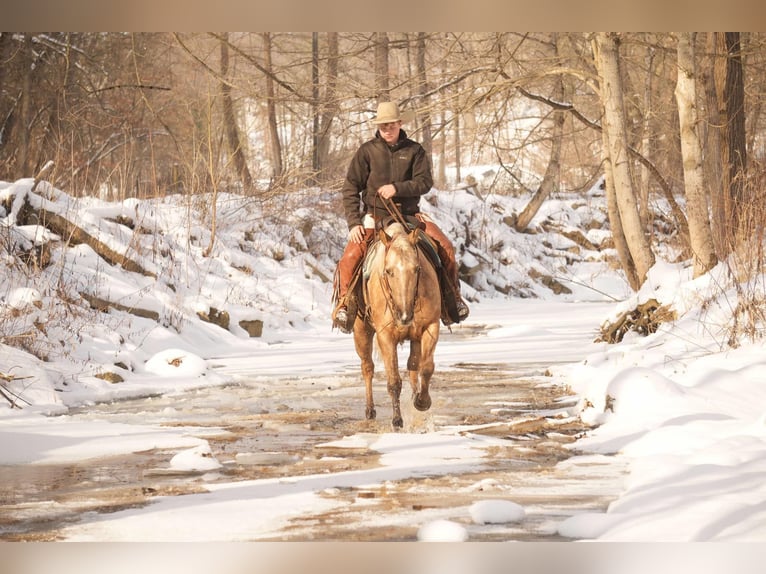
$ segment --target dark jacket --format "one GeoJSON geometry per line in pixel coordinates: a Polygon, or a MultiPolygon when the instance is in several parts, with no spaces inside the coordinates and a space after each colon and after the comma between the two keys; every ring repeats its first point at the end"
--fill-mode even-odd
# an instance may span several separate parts
{"type": "Polygon", "coordinates": [[[433,184],[430,160],[422,146],[407,137],[405,131],[401,130],[398,142],[390,147],[377,131],[374,138],[362,144],[351,161],[342,191],[344,212],[349,229],[361,224],[364,213],[371,213],[378,219],[384,219],[388,214],[381,197],[377,195],[377,189],[386,184],[393,183],[397,191],[392,199],[403,215],[413,215],[419,212],[419,201],[421,196],[429,192],[433,184]]]}

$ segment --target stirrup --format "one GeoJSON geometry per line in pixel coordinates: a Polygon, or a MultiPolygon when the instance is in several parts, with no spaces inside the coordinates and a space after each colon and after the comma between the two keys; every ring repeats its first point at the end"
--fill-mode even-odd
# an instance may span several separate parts
{"type": "Polygon", "coordinates": [[[351,333],[351,329],[347,327],[348,321],[348,315],[347,311],[345,307],[340,307],[337,311],[335,315],[334,322],[334,326],[338,328],[342,332],[346,334],[351,333]]]}
{"type": "Polygon", "coordinates": [[[458,317],[458,322],[461,322],[466,319],[469,315],[470,311],[466,303],[461,299],[463,298],[458,298],[456,304],[457,313],[458,317]]]}

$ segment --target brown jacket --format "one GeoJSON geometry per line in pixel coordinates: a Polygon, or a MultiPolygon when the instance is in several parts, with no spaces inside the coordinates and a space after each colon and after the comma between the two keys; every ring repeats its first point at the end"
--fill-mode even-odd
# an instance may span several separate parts
{"type": "Polygon", "coordinates": [[[377,193],[377,189],[391,182],[398,190],[392,199],[404,216],[419,213],[419,201],[421,196],[429,192],[433,184],[430,160],[422,146],[407,137],[405,131],[401,130],[398,142],[392,146],[388,145],[377,132],[374,138],[362,144],[351,161],[342,191],[344,212],[349,229],[361,224],[364,213],[372,213],[376,218],[383,219],[389,214],[377,193]]]}

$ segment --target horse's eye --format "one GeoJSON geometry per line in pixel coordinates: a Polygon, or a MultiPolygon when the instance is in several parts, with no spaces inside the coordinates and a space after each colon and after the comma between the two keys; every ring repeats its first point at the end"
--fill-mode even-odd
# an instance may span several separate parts
{"type": "Polygon", "coordinates": [[[386,270],[385,268],[385,274],[390,277],[391,277],[394,275],[394,271],[391,269],[387,268],[386,270]]]}

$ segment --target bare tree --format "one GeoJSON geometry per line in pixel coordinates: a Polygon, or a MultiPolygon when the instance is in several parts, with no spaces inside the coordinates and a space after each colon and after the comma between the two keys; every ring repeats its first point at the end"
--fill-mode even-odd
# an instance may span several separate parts
{"type": "Polygon", "coordinates": [[[726,239],[726,208],[724,204],[723,179],[721,157],[721,123],[714,73],[716,46],[716,33],[706,33],[705,53],[701,73],[704,78],[704,88],[705,116],[700,120],[705,129],[704,148],[703,153],[705,177],[709,190],[712,218],[712,233],[718,256],[724,256],[728,250],[728,239],[726,239]]]}
{"type": "Polygon", "coordinates": [[[420,142],[430,157],[432,152],[433,144],[432,138],[431,113],[429,102],[429,84],[427,75],[426,60],[426,54],[427,46],[425,32],[418,32],[416,38],[416,66],[417,92],[419,99],[420,107],[423,111],[421,115],[421,129],[420,142]]]}
{"type": "Polygon", "coordinates": [[[746,206],[744,188],[747,159],[745,126],[744,85],[741,55],[740,35],[736,32],[716,32],[715,37],[716,55],[714,69],[714,74],[720,124],[721,144],[721,170],[723,201],[725,216],[723,223],[728,230],[728,247],[731,248],[732,242],[740,227],[740,213],[746,206]]]}
{"type": "Polygon", "coordinates": [[[338,99],[337,90],[339,63],[339,32],[327,32],[328,47],[326,73],[325,91],[320,106],[320,117],[318,133],[318,168],[323,177],[326,173],[331,139],[331,131],[333,123],[338,112],[338,99]]]}
{"type": "Polygon", "coordinates": [[[231,86],[228,80],[229,68],[229,44],[228,33],[224,33],[220,39],[220,73],[221,77],[220,84],[224,127],[230,154],[241,184],[246,191],[251,189],[253,182],[246,160],[245,152],[241,143],[231,92],[231,86]]]}
{"type": "MultiPolygon", "coordinates": [[[[634,260],[631,254],[629,245],[623,229],[616,189],[613,177],[613,170],[608,165],[605,158],[604,179],[604,189],[607,202],[607,213],[613,242],[621,265],[629,284],[634,290],[638,290],[642,282],[639,278],[634,260]]],[[[601,130],[603,150],[609,150],[609,143],[605,130],[601,130]]],[[[609,152],[603,151],[604,156],[609,152]]]]}
{"type": "Polygon", "coordinates": [[[678,106],[681,140],[681,147],[690,238],[695,277],[702,275],[714,267],[717,262],[712,236],[702,162],[702,147],[698,130],[694,35],[688,32],[677,33],[678,78],[675,93],[678,106]]]}
{"type": "MultiPolygon", "coordinates": [[[[552,115],[553,128],[551,135],[551,148],[548,165],[540,185],[537,190],[517,218],[515,224],[515,228],[520,231],[526,229],[530,222],[553,190],[559,186],[560,180],[560,162],[565,116],[565,112],[561,110],[553,110],[552,115]]],[[[554,81],[554,92],[552,96],[552,100],[561,102],[565,101],[564,84],[564,77],[560,74],[554,81]]],[[[554,34],[553,42],[557,57],[559,54],[559,41],[558,36],[554,34]]]]}
{"type": "Polygon", "coordinates": [[[315,182],[320,170],[319,149],[319,137],[320,116],[319,109],[320,105],[319,98],[319,32],[312,32],[311,73],[311,97],[312,119],[312,168],[315,180],[315,182]]]}
{"type": "Polygon", "coordinates": [[[32,36],[28,33],[24,35],[23,48],[24,60],[26,65],[23,74],[22,85],[20,97],[19,130],[19,148],[18,152],[17,163],[22,173],[27,174],[31,173],[31,155],[29,129],[31,122],[32,104],[31,106],[32,75],[35,68],[34,55],[32,44],[32,36]]]}
{"type": "MultiPolygon", "coordinates": [[[[643,112],[641,124],[641,141],[640,148],[641,154],[650,162],[652,158],[652,139],[651,120],[653,115],[655,64],[656,46],[648,45],[644,59],[646,69],[643,98],[643,112]]],[[[651,174],[647,166],[642,164],[639,169],[639,211],[642,223],[645,229],[651,229],[649,200],[650,196],[650,186],[651,174]]]]}
{"type": "Polygon", "coordinates": [[[600,87],[604,113],[602,126],[605,144],[604,151],[605,167],[610,171],[615,193],[615,197],[620,217],[619,222],[610,222],[621,226],[636,271],[634,289],[638,289],[645,280],[648,272],[655,262],[654,255],[641,224],[633,182],[625,118],[623,88],[619,60],[620,36],[614,33],[596,33],[594,40],[594,53],[600,76],[600,87]]]}
{"type": "Polygon", "coordinates": [[[272,167],[272,180],[278,180],[282,178],[284,169],[283,167],[281,137],[279,133],[276,109],[276,98],[272,56],[272,34],[265,31],[262,35],[264,46],[264,50],[266,78],[266,93],[268,130],[270,146],[270,155],[272,167]]]}
{"type": "Polygon", "coordinates": [[[378,102],[391,100],[389,81],[389,40],[387,32],[375,32],[374,37],[375,55],[374,59],[375,63],[374,67],[375,73],[375,89],[377,96],[378,102]]]}

